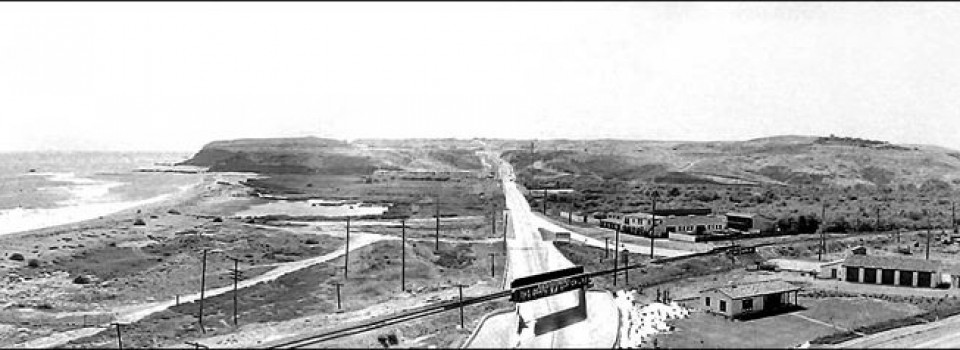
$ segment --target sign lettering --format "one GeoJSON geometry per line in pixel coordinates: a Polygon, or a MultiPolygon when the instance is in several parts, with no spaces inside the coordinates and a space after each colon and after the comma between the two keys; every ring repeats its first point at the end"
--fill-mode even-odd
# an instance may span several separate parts
{"type": "Polygon", "coordinates": [[[525,302],[581,288],[589,285],[590,279],[586,276],[575,276],[572,277],[546,282],[516,289],[512,293],[510,300],[514,302],[525,302]]]}

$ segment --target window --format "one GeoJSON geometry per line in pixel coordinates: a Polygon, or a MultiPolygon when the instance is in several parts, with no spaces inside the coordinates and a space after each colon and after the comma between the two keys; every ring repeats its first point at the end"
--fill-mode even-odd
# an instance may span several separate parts
{"type": "Polygon", "coordinates": [[[710,306],[711,304],[711,299],[710,297],[706,297],[705,300],[705,304],[706,306],[710,306]]]}
{"type": "Polygon", "coordinates": [[[753,308],[753,300],[751,299],[746,299],[742,301],[742,309],[745,311],[751,311],[753,308]]]}
{"type": "Polygon", "coordinates": [[[721,312],[725,312],[726,310],[726,302],[722,300],[721,300],[719,304],[719,308],[721,312]]]}

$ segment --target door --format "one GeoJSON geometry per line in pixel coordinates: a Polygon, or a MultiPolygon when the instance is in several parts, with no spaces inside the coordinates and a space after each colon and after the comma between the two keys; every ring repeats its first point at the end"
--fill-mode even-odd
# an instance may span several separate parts
{"type": "Polygon", "coordinates": [[[877,269],[873,268],[864,268],[864,283],[866,283],[875,284],[876,282],[877,273],[877,269]]]}
{"type": "Polygon", "coordinates": [[[913,271],[900,271],[900,279],[899,284],[902,286],[913,286],[913,271]]]}
{"type": "Polygon", "coordinates": [[[831,271],[831,279],[836,279],[837,277],[837,270],[836,268],[832,268],[831,271]]]}
{"type": "Polygon", "coordinates": [[[783,306],[782,293],[774,293],[776,294],[764,295],[764,302],[763,306],[764,310],[774,310],[783,306]]]}
{"type": "Polygon", "coordinates": [[[918,272],[918,286],[923,287],[931,287],[932,272],[918,272]]]}
{"type": "Polygon", "coordinates": [[[881,273],[881,284],[888,285],[892,285],[894,284],[895,276],[895,270],[889,269],[883,269],[881,273]]]}
{"type": "Polygon", "coordinates": [[[846,281],[851,282],[859,282],[859,272],[860,268],[856,267],[846,267],[846,281]]]}

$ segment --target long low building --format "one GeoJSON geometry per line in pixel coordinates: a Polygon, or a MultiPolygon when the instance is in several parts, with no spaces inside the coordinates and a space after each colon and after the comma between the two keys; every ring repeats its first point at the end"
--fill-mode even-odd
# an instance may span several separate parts
{"type": "Polygon", "coordinates": [[[893,256],[875,256],[855,254],[846,258],[841,265],[838,276],[840,280],[857,283],[934,288],[941,282],[941,262],[936,260],[928,260],[908,258],[893,256]]]}
{"type": "Polygon", "coordinates": [[[601,227],[620,230],[624,233],[648,236],[652,230],[655,237],[667,237],[672,233],[680,233],[696,235],[708,232],[723,231],[726,227],[726,217],[722,215],[715,215],[710,213],[710,209],[667,209],[665,210],[658,210],[653,213],[640,212],[634,213],[611,213],[599,223],[601,227]],[[657,224],[654,226],[654,219],[657,224]]]}

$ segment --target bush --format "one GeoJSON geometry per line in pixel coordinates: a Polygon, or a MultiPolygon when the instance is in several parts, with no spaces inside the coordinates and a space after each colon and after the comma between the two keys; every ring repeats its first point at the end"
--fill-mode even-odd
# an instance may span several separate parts
{"type": "Polygon", "coordinates": [[[39,267],[40,265],[40,261],[37,259],[30,259],[28,262],[28,267],[35,268],[39,267]]]}
{"type": "Polygon", "coordinates": [[[223,222],[223,219],[220,217],[216,217],[211,221],[215,222],[220,223],[218,222],[223,222]]]}
{"type": "Polygon", "coordinates": [[[312,238],[305,240],[305,244],[312,245],[320,244],[318,243],[320,242],[316,239],[312,238]]]}
{"type": "Polygon", "coordinates": [[[17,261],[21,261],[25,260],[24,256],[22,254],[18,253],[14,253],[8,258],[11,260],[17,261]]]}
{"type": "Polygon", "coordinates": [[[134,221],[133,225],[137,225],[140,226],[146,225],[144,220],[140,218],[138,218],[134,221]]]}
{"type": "Polygon", "coordinates": [[[175,215],[179,215],[181,214],[178,210],[174,209],[171,209],[167,211],[167,213],[175,215]]]}
{"type": "Polygon", "coordinates": [[[91,281],[90,277],[85,275],[78,275],[73,281],[73,283],[78,284],[89,284],[91,281]]]}

